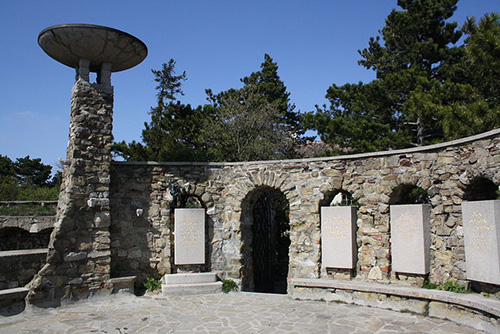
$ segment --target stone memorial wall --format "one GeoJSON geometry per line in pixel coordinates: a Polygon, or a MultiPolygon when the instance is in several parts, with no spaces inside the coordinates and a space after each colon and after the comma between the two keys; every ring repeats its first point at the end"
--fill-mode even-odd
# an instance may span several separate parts
{"type": "Polygon", "coordinates": [[[207,270],[217,272],[220,277],[244,281],[252,272],[251,263],[243,259],[247,245],[251,245],[252,229],[247,226],[249,220],[245,216],[249,212],[242,209],[252,205],[252,199],[248,194],[274,189],[283,193],[288,201],[290,223],[289,278],[317,278],[327,274],[323,272],[322,252],[320,203],[330,194],[340,191],[348,192],[359,204],[356,216],[355,262],[352,279],[384,281],[397,283],[400,279],[391,260],[394,255],[391,249],[391,225],[390,202],[394,189],[403,185],[420,186],[429,197],[430,205],[429,221],[430,245],[421,249],[428,249],[429,269],[418,272],[428,272],[429,281],[439,284],[452,280],[465,283],[467,279],[461,204],[467,187],[480,177],[500,185],[500,131],[496,130],[479,136],[422,148],[317,159],[235,163],[174,163],[114,162],[112,170],[111,192],[112,214],[112,276],[131,274],[139,276],[138,280],[153,276],[158,277],[176,271],[173,256],[173,212],[170,208],[173,199],[168,190],[168,182],[177,182],[186,194],[197,197],[207,210],[207,270]],[[145,213],[139,217],[136,213],[138,209],[145,213]],[[133,260],[127,256],[133,251],[133,260]]]}

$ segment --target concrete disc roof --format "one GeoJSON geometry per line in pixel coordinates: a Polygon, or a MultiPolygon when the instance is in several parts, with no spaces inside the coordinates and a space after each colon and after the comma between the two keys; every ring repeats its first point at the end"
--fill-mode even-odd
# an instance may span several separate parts
{"type": "Polygon", "coordinates": [[[78,68],[80,58],[86,59],[90,61],[90,71],[95,73],[99,71],[103,63],[112,63],[111,72],[116,72],[125,70],[134,67],[143,61],[147,55],[147,47],[141,40],[129,34],[119,30],[103,26],[88,24],[62,24],[49,27],[43,30],[38,37],[38,43],[43,50],[52,58],[72,68],[78,68]]]}

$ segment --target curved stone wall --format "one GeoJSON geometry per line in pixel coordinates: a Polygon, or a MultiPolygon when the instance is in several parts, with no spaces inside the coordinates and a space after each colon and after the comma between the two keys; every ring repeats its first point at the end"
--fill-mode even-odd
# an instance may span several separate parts
{"type": "Polygon", "coordinates": [[[172,261],[173,223],[171,205],[173,198],[169,190],[169,184],[178,183],[183,193],[197,197],[207,209],[209,262],[199,270],[217,271],[221,276],[241,280],[251,265],[244,255],[244,246],[252,241],[248,226],[252,223],[245,215],[245,200],[251,192],[268,187],[281,191],[288,199],[290,221],[289,278],[323,278],[329,274],[321,265],[320,202],[339,191],[349,193],[359,205],[357,216],[357,267],[349,273],[352,278],[383,281],[401,281],[409,278],[395,273],[391,270],[390,227],[389,208],[393,191],[400,186],[417,186],[425,191],[430,201],[431,261],[429,279],[437,284],[453,279],[460,281],[466,280],[463,230],[461,204],[468,186],[478,178],[488,179],[496,185],[500,185],[500,129],[479,135],[442,144],[412,149],[316,159],[233,163],[198,163],[114,162],[112,166],[110,196],[111,220],[111,276],[138,275],[140,283],[145,277],[158,277],[166,273],[181,271],[172,261]]]}

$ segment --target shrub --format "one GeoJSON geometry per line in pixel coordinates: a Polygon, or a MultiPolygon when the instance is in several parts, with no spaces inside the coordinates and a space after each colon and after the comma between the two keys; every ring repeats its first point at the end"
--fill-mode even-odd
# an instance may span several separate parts
{"type": "Polygon", "coordinates": [[[146,290],[152,292],[161,289],[161,285],[162,285],[160,280],[157,280],[153,278],[147,278],[143,285],[146,290]]]}
{"type": "Polygon", "coordinates": [[[237,290],[237,283],[234,281],[230,279],[223,279],[222,282],[223,283],[222,290],[225,293],[229,293],[229,292],[237,290]]]}

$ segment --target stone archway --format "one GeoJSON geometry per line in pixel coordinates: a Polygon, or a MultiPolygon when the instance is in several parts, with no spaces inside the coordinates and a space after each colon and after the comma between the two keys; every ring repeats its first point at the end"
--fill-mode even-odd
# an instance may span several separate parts
{"type": "Polygon", "coordinates": [[[242,284],[244,290],[272,293],[286,293],[289,262],[289,249],[290,243],[289,232],[290,228],[289,221],[289,204],[284,194],[280,191],[270,187],[264,186],[251,191],[243,201],[242,219],[246,228],[242,228],[244,243],[242,251],[244,266],[242,284]]]}

